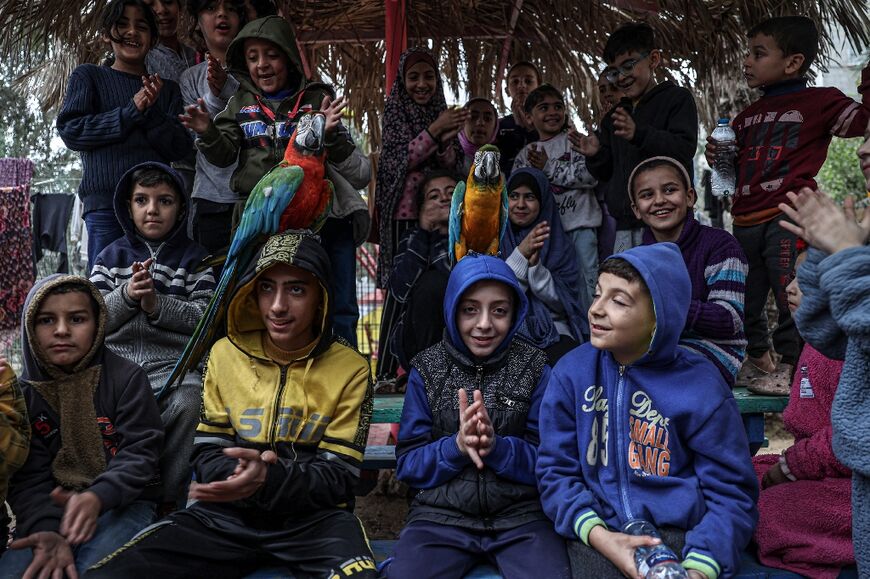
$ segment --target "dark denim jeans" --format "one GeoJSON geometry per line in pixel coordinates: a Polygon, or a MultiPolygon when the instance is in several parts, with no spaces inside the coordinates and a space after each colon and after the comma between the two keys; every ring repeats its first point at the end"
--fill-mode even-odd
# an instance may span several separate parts
{"type": "Polygon", "coordinates": [[[88,260],[87,273],[89,276],[92,269],[96,258],[102,250],[110,244],[124,235],[124,232],[115,215],[114,210],[108,209],[99,209],[88,212],[84,215],[84,219],[88,236],[88,260]]]}
{"type": "Polygon", "coordinates": [[[354,244],[352,224],[349,218],[341,219],[328,218],[320,233],[322,244],[329,256],[332,270],[330,292],[329,296],[332,308],[333,322],[333,333],[343,338],[355,347],[357,346],[357,336],[356,331],[359,314],[356,292],[356,248],[354,244]]]}
{"type": "MultiPolygon", "coordinates": [[[[76,567],[80,577],[87,568],[106,557],[122,546],[140,531],[156,520],[156,504],[148,501],[135,501],[126,507],[109,510],[98,518],[96,530],[91,540],[73,549],[76,567]]],[[[33,558],[31,549],[8,549],[0,559],[0,579],[21,579],[33,558]]]]}

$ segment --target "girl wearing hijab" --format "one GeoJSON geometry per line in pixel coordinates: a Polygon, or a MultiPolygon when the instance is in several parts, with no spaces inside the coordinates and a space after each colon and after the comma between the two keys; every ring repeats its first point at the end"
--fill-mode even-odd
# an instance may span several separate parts
{"type": "Polygon", "coordinates": [[[581,343],[588,331],[586,316],[578,300],[576,290],[580,277],[573,245],[564,231],[545,174],[535,168],[523,168],[512,173],[507,185],[509,204],[509,226],[505,231],[501,246],[502,255],[517,277],[529,300],[529,312],[518,334],[546,352],[551,366],[563,355],[581,343]]]}
{"type": "MultiPolygon", "coordinates": [[[[386,289],[398,242],[404,232],[417,224],[418,212],[416,196],[426,171],[438,168],[456,169],[461,153],[457,136],[469,113],[464,109],[448,109],[434,56],[424,48],[412,48],[401,55],[398,73],[386,102],[383,120],[381,153],[379,159],[375,197],[380,249],[378,260],[377,286],[386,289]]],[[[387,352],[386,342],[395,319],[395,305],[388,295],[383,309],[380,337],[379,352],[387,352]]],[[[391,355],[379,356],[377,375],[379,379],[394,377],[398,364],[396,358],[391,355]]]]}

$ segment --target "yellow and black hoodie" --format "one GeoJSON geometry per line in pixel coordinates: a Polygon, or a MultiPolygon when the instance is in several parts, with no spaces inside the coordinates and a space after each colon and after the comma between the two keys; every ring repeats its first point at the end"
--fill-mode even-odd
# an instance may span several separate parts
{"type": "Polygon", "coordinates": [[[327,254],[313,235],[290,231],[271,238],[229,305],[227,335],[212,347],[204,376],[202,417],[196,433],[193,463],[198,482],[222,481],[232,474],[237,462],[221,453],[224,447],[238,446],[277,451],[279,463],[270,465],[265,483],[253,497],[227,505],[198,503],[194,510],[208,516],[221,513],[233,519],[241,517],[248,526],[266,523],[258,514],[277,516],[308,513],[327,508],[352,508],[353,487],[358,478],[372,412],[373,396],[368,360],[332,335],[328,303],[329,265],[327,254]],[[255,292],[257,280],[264,271],[281,262],[314,273],[320,284],[324,298],[318,334],[313,343],[294,355],[274,353],[258,309],[255,292]]]}

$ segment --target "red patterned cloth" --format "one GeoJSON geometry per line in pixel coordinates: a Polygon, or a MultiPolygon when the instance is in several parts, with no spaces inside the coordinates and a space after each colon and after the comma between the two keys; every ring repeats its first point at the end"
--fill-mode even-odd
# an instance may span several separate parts
{"type": "Polygon", "coordinates": [[[29,159],[0,158],[0,331],[18,328],[25,298],[34,281],[34,269],[32,257],[32,240],[29,201],[30,183],[33,171],[33,164],[29,159]]]}

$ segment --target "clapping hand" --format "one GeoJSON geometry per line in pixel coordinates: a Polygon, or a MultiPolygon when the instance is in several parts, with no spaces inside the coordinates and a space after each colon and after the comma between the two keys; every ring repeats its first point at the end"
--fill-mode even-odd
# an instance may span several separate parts
{"type": "Polygon", "coordinates": [[[214,57],[211,53],[206,52],[207,68],[207,81],[210,91],[215,97],[219,97],[228,78],[228,74],[218,59],[214,57]]]}
{"type": "Polygon", "coordinates": [[[851,197],[847,198],[842,211],[827,194],[804,187],[798,193],[788,192],[787,195],[794,207],[784,203],[779,204],[779,209],[795,222],[781,221],[780,225],[785,229],[801,237],[814,247],[831,254],[844,249],[864,245],[870,237],[870,210],[865,209],[862,220],[858,222],[855,214],[854,201],[851,197]]]}
{"type": "Polygon", "coordinates": [[[587,135],[580,133],[573,129],[568,132],[568,138],[573,150],[587,157],[591,157],[597,154],[600,150],[601,145],[598,137],[594,134],[587,135]]]}
{"type": "Polygon", "coordinates": [[[546,151],[542,146],[539,151],[537,143],[532,143],[528,151],[528,160],[530,165],[538,169],[543,171],[548,160],[548,156],[546,151]]]}
{"type": "Polygon", "coordinates": [[[540,221],[532,230],[519,244],[518,249],[528,262],[530,267],[539,264],[540,255],[540,251],[543,247],[550,234],[550,227],[547,221],[540,221]]]}
{"type": "Polygon", "coordinates": [[[155,103],[163,86],[163,82],[157,74],[142,76],[142,87],[133,97],[134,104],[140,112],[144,112],[155,103]]]}
{"type": "Polygon", "coordinates": [[[200,135],[204,133],[212,122],[210,115],[209,115],[203,98],[198,98],[196,104],[192,104],[185,107],[185,113],[178,115],[179,120],[184,127],[200,135]]]}
{"type": "Polygon", "coordinates": [[[133,272],[132,276],[126,287],[127,294],[130,299],[139,302],[141,309],[149,314],[153,312],[156,307],[156,291],[154,287],[154,283],[149,269],[153,261],[152,257],[144,262],[134,262],[131,267],[133,272]]]}

